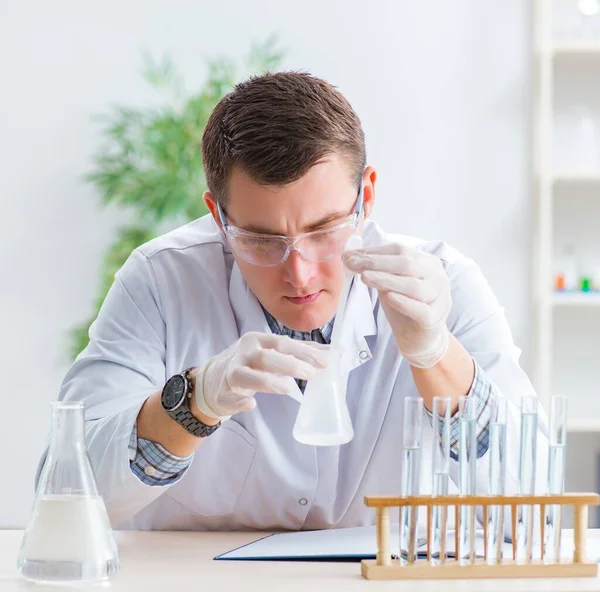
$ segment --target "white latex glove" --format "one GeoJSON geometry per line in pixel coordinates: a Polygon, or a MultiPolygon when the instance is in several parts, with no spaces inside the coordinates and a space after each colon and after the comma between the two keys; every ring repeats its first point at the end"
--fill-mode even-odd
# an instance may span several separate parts
{"type": "Polygon", "coordinates": [[[411,247],[393,243],[385,245],[346,252],[344,261],[348,268],[360,274],[364,283],[377,289],[384,311],[393,331],[400,353],[413,367],[428,368],[438,363],[448,350],[449,332],[445,324],[452,306],[450,281],[446,274],[439,258],[411,247]]]}
{"type": "Polygon", "coordinates": [[[308,380],[312,378],[319,369],[326,367],[329,346],[312,342],[294,340],[290,337],[250,331],[224,351],[210,359],[197,371],[195,385],[195,396],[198,409],[207,416],[223,420],[240,411],[250,411],[256,407],[255,392],[265,392],[279,394],[288,394],[296,387],[293,378],[308,380]]]}

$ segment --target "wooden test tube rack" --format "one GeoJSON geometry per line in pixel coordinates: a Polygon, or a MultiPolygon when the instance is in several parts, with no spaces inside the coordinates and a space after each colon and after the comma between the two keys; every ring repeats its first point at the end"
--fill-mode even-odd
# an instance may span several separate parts
{"type": "MultiPolygon", "coordinates": [[[[588,519],[588,506],[600,505],[600,495],[593,493],[567,493],[559,495],[512,495],[492,496],[486,495],[464,496],[457,495],[437,496],[425,495],[392,497],[378,496],[365,496],[365,505],[376,509],[377,560],[363,560],[361,565],[362,575],[367,579],[379,580],[394,579],[454,579],[477,578],[513,578],[536,577],[543,578],[566,577],[598,577],[598,562],[588,561],[586,555],[586,543],[588,519]],[[541,516],[545,515],[545,507],[551,505],[572,506],[574,510],[574,547],[572,560],[563,560],[559,563],[544,564],[543,543],[541,547],[541,556],[526,564],[516,563],[516,534],[517,508],[522,505],[540,508],[541,516]],[[483,515],[484,559],[479,558],[471,565],[461,565],[457,552],[455,558],[448,558],[440,565],[431,565],[429,536],[433,507],[455,506],[455,548],[458,549],[458,537],[461,506],[481,506],[483,515]],[[392,559],[390,548],[390,508],[427,507],[427,559],[417,559],[411,564],[401,565],[398,559],[392,559]],[[512,559],[503,559],[500,564],[487,565],[487,516],[489,506],[510,506],[512,533],[512,559]]],[[[544,519],[541,523],[541,541],[544,541],[544,519]]]]}

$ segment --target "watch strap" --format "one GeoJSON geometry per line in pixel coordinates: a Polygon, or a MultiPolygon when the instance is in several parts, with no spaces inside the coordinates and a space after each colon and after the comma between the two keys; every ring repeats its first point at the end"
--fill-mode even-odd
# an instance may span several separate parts
{"type": "Polygon", "coordinates": [[[189,409],[183,405],[170,413],[172,418],[191,434],[197,437],[206,437],[212,434],[221,424],[220,422],[214,425],[209,425],[205,424],[193,415],[189,409]]]}
{"type": "Polygon", "coordinates": [[[184,377],[186,384],[186,393],[180,406],[176,409],[167,412],[171,418],[175,420],[180,425],[189,433],[197,437],[207,437],[216,431],[221,425],[220,420],[217,424],[211,425],[206,424],[193,415],[190,409],[190,397],[194,395],[194,381],[190,376],[189,372],[195,368],[192,367],[185,370],[180,374],[184,377]]]}

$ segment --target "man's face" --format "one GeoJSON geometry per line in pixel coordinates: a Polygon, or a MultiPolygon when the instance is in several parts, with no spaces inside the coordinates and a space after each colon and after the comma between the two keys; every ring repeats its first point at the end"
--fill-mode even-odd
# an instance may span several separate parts
{"type": "MultiPolygon", "coordinates": [[[[267,186],[258,184],[236,167],[231,175],[228,186],[227,219],[230,224],[248,231],[292,237],[310,231],[328,227],[340,222],[353,213],[359,189],[352,181],[349,167],[338,155],[332,155],[315,165],[301,179],[285,186],[267,186]]],[[[301,331],[309,331],[322,326],[329,322],[335,313],[343,283],[343,268],[340,256],[321,263],[309,262],[295,249],[282,264],[271,267],[260,267],[234,256],[246,282],[266,310],[287,327],[301,331]]],[[[374,195],[375,172],[370,168],[365,173],[365,217],[371,212],[374,195]]],[[[219,222],[213,196],[207,193],[205,199],[215,219],[219,222]]],[[[362,219],[357,231],[362,234],[362,219]]]]}

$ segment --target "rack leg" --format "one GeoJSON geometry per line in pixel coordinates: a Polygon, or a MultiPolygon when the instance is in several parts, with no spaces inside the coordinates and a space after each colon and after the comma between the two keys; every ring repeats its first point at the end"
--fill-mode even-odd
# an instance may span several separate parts
{"type": "Polygon", "coordinates": [[[432,507],[428,505],[427,510],[427,561],[429,562],[431,559],[431,534],[432,512],[432,507]]]}
{"type": "Polygon", "coordinates": [[[541,554],[540,558],[543,562],[545,556],[544,554],[545,536],[545,532],[546,508],[545,504],[540,504],[540,544],[541,554]]]}
{"type": "Polygon", "coordinates": [[[459,544],[459,538],[460,516],[460,507],[457,503],[455,506],[455,559],[458,563],[460,561],[459,544]]]}
{"type": "Polygon", "coordinates": [[[512,545],[513,561],[517,560],[516,559],[516,549],[517,545],[516,538],[517,528],[516,530],[517,514],[517,507],[515,504],[511,504],[511,531],[512,545]]]}
{"type": "Polygon", "coordinates": [[[483,528],[484,558],[486,562],[488,558],[488,513],[489,507],[485,505],[482,508],[483,528]]]}
{"type": "Polygon", "coordinates": [[[387,566],[391,565],[390,540],[390,517],[389,508],[385,507],[376,508],[376,522],[377,544],[378,548],[376,560],[378,566],[387,566]]]}
{"type": "Polygon", "coordinates": [[[586,541],[588,521],[588,505],[578,504],[574,506],[574,554],[573,559],[574,563],[583,563],[586,559],[586,541]]]}

